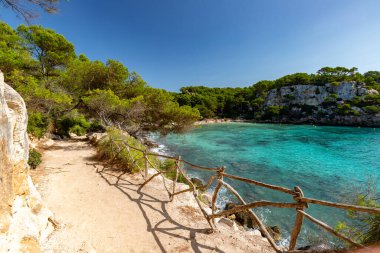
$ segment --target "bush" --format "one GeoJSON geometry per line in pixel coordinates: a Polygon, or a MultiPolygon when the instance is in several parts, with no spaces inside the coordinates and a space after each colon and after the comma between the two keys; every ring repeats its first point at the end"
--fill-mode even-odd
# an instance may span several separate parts
{"type": "Polygon", "coordinates": [[[42,155],[35,149],[30,149],[29,152],[29,157],[28,162],[29,166],[33,169],[36,169],[39,164],[41,164],[42,160],[41,159],[42,155]]]}
{"type": "Polygon", "coordinates": [[[351,108],[350,104],[339,104],[337,107],[337,113],[341,115],[349,115],[354,113],[354,112],[351,108]]]}
{"type": "Polygon", "coordinates": [[[275,117],[280,116],[280,115],[284,108],[283,106],[279,106],[273,105],[274,106],[269,106],[267,110],[266,109],[265,117],[270,117],[268,118],[275,117]]]}
{"type": "MultiPolygon", "coordinates": [[[[365,213],[356,211],[348,211],[347,213],[348,217],[358,222],[355,226],[349,225],[343,222],[338,222],[336,227],[338,231],[343,233],[348,237],[365,245],[376,244],[380,242],[380,215],[378,214],[365,213]]],[[[361,206],[369,207],[374,208],[380,208],[379,198],[376,186],[377,180],[367,182],[368,185],[364,192],[357,193],[353,204],[361,206]]]]}
{"type": "MultiPolygon", "coordinates": [[[[160,170],[164,171],[168,171],[165,173],[165,177],[169,179],[174,181],[176,177],[176,165],[174,160],[170,159],[165,159],[163,163],[162,161],[160,165],[160,170]]],[[[179,172],[177,182],[188,184],[188,183],[184,176],[179,172]]]]}
{"type": "Polygon", "coordinates": [[[380,112],[380,108],[376,106],[372,105],[368,106],[363,107],[363,109],[367,112],[371,114],[375,114],[380,112]]]}
{"type": "MultiPolygon", "coordinates": [[[[111,159],[117,165],[119,169],[128,171],[134,173],[139,171],[139,166],[143,171],[145,168],[145,160],[142,152],[132,149],[128,151],[125,147],[124,143],[127,143],[131,146],[143,150],[147,149],[141,142],[134,138],[121,131],[114,128],[108,128],[107,131],[107,136],[100,140],[97,147],[99,158],[104,159],[111,159]],[[132,160],[131,155],[133,158],[132,160]]],[[[155,167],[159,168],[160,163],[156,156],[148,156],[148,158],[155,167]]]]}
{"type": "Polygon", "coordinates": [[[27,132],[38,138],[42,138],[48,131],[49,125],[49,118],[41,113],[39,112],[32,112],[30,111],[28,115],[28,121],[27,132]]]}
{"type": "Polygon", "coordinates": [[[73,133],[77,135],[81,136],[87,133],[88,129],[90,129],[91,125],[91,123],[87,121],[84,115],[79,113],[75,110],[71,112],[58,119],[57,124],[57,131],[59,135],[64,136],[69,136],[70,133],[73,133]]]}

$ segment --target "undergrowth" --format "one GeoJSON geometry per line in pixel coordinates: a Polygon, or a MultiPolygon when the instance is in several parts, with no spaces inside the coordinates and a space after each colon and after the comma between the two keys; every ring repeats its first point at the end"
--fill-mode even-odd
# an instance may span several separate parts
{"type": "MultiPolygon", "coordinates": [[[[130,136],[126,133],[114,128],[108,128],[107,131],[107,135],[98,142],[97,148],[100,159],[108,159],[120,169],[128,171],[134,173],[139,171],[139,166],[143,172],[145,169],[145,161],[143,152],[130,148],[128,149],[125,143],[127,143],[131,146],[144,151],[148,149],[138,140],[130,136]]],[[[152,164],[156,166],[160,164],[157,158],[153,156],[148,156],[148,158],[152,164]]],[[[152,167],[149,163],[147,167],[152,167]]]]}
{"type": "Polygon", "coordinates": [[[42,160],[41,159],[42,155],[35,149],[31,148],[29,152],[29,156],[28,163],[31,168],[32,169],[36,169],[39,164],[41,164],[42,160]]]}
{"type": "MultiPolygon", "coordinates": [[[[134,173],[139,172],[139,166],[142,172],[145,170],[145,161],[143,152],[130,148],[126,147],[125,143],[129,143],[129,146],[137,148],[141,150],[148,151],[147,147],[138,140],[124,132],[114,128],[109,128],[107,131],[107,135],[98,142],[97,147],[99,158],[108,160],[119,169],[134,173]]],[[[157,169],[164,172],[165,177],[174,181],[176,177],[176,165],[174,160],[161,158],[152,155],[148,155],[148,158],[151,164],[148,163],[148,168],[152,168],[152,164],[157,169]]],[[[188,184],[186,178],[179,172],[177,182],[188,184]]]]}

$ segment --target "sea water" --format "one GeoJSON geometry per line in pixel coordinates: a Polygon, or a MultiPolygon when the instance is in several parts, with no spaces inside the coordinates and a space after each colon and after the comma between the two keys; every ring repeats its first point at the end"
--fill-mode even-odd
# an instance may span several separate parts
{"type": "MultiPolygon", "coordinates": [[[[372,185],[380,186],[376,181],[380,176],[380,129],[368,128],[297,125],[263,124],[245,123],[225,123],[219,124],[202,125],[187,134],[173,134],[155,139],[158,143],[163,144],[168,153],[182,156],[182,158],[192,163],[208,167],[216,167],[225,166],[228,173],[292,189],[296,186],[300,186],[306,197],[338,202],[353,202],[356,194],[365,189],[368,182],[372,180],[372,185]]],[[[268,226],[279,226],[282,231],[284,242],[288,239],[295,221],[295,213],[294,209],[289,210],[276,208],[256,208],[255,210],[268,226]]],[[[225,179],[248,201],[262,200],[279,201],[292,201],[292,197],[286,194],[236,181],[225,179]]],[[[306,212],[334,227],[341,221],[351,223],[346,212],[335,208],[310,205],[306,212]]],[[[326,232],[319,231],[317,227],[306,220],[301,233],[301,242],[307,243],[324,240],[332,241],[331,237],[320,236],[326,232]]],[[[234,201],[233,197],[224,189],[219,197],[218,204],[222,209],[227,201],[234,201]]],[[[187,168],[188,173],[193,177],[198,177],[206,181],[211,174],[187,168]]]]}

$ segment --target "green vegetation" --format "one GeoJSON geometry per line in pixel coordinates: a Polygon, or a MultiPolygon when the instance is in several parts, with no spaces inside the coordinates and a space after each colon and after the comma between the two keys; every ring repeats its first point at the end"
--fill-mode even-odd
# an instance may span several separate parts
{"type": "MultiPolygon", "coordinates": [[[[169,159],[165,159],[163,162],[161,161],[159,168],[162,171],[167,171],[163,174],[165,174],[165,177],[169,179],[174,181],[176,177],[176,165],[174,160],[169,159]]],[[[189,184],[183,175],[179,172],[178,175],[177,182],[183,183],[185,184],[189,184]]]]}
{"type": "MultiPolygon", "coordinates": [[[[278,110],[281,108],[263,108],[264,101],[271,89],[280,89],[281,87],[297,85],[313,85],[322,86],[329,83],[336,87],[339,83],[345,81],[352,81],[360,83],[365,83],[366,87],[380,91],[380,72],[376,71],[370,71],[364,74],[357,73],[357,68],[350,69],[342,67],[324,67],[315,74],[297,73],[285,76],[273,81],[260,81],[253,85],[245,88],[210,88],[202,86],[190,86],[181,88],[181,92],[174,95],[180,105],[188,105],[198,109],[203,119],[215,117],[222,118],[235,118],[256,119],[267,118],[271,115],[276,116],[286,112],[286,110],[278,110]]],[[[332,93],[325,101],[325,105],[335,106],[338,96],[332,93]]],[[[371,98],[379,95],[367,95],[371,96],[365,101],[366,105],[372,105],[378,103],[378,98],[371,98]]],[[[289,94],[283,97],[289,101],[294,100],[294,96],[289,94]]],[[[320,94],[321,90],[317,87],[316,94],[320,94]]]]}
{"type": "Polygon", "coordinates": [[[371,106],[367,106],[363,107],[364,110],[372,114],[375,114],[380,112],[380,107],[373,105],[369,105],[371,106]]]}
{"type": "MultiPolygon", "coordinates": [[[[113,163],[118,169],[134,173],[139,172],[139,167],[143,172],[145,169],[145,161],[143,152],[131,148],[127,148],[123,143],[128,143],[132,147],[142,150],[147,150],[147,148],[139,141],[133,137],[122,131],[114,128],[107,128],[107,135],[98,142],[97,147],[98,154],[100,159],[106,159],[113,163]]],[[[156,156],[148,155],[149,162],[148,165],[149,167],[153,166],[158,169],[165,172],[165,177],[171,180],[175,180],[176,176],[176,163],[171,159],[162,159],[156,156]]],[[[182,174],[178,174],[177,182],[188,183],[182,174]]]]}
{"type": "MultiPolygon", "coordinates": [[[[337,226],[337,230],[343,233],[350,238],[355,240],[365,245],[375,244],[380,242],[380,215],[376,215],[372,214],[359,212],[355,211],[349,211],[347,214],[349,218],[355,220],[358,224],[354,226],[351,226],[343,222],[339,222],[337,226]]],[[[369,181],[368,184],[368,189],[357,194],[355,199],[354,204],[369,207],[380,208],[379,200],[376,187],[377,180],[373,180],[373,182],[369,181]]]]}
{"type": "Polygon", "coordinates": [[[27,131],[37,138],[41,138],[48,132],[49,122],[47,117],[39,112],[28,111],[28,122],[27,131]]]}
{"type": "MultiPolygon", "coordinates": [[[[100,159],[108,159],[121,170],[128,171],[134,173],[139,171],[139,167],[144,171],[145,165],[144,156],[142,152],[132,149],[127,149],[124,143],[128,143],[130,146],[135,147],[142,150],[146,150],[146,148],[141,142],[136,139],[117,129],[113,128],[109,128],[107,131],[107,135],[98,142],[97,149],[100,159]],[[132,160],[131,155],[133,158],[132,160]]],[[[159,161],[154,157],[148,156],[149,160],[155,165],[159,165],[159,161]]]]}
{"type": "Polygon", "coordinates": [[[33,169],[36,169],[39,164],[41,164],[42,160],[41,159],[42,155],[35,149],[34,150],[33,148],[29,150],[29,157],[28,162],[29,166],[33,169]]]}
{"type": "MultiPolygon", "coordinates": [[[[20,26],[15,29],[0,21],[0,69],[4,72],[6,81],[22,95],[27,104],[30,120],[29,132],[39,138],[49,131],[66,137],[70,132],[82,135],[94,129],[94,125],[100,126],[97,129],[113,126],[128,131],[131,135],[136,137],[148,131],[158,132],[162,134],[185,131],[193,122],[202,118],[225,118],[268,119],[272,116],[277,117],[290,112],[285,108],[264,108],[264,102],[270,90],[293,85],[313,85],[322,86],[328,83],[337,85],[343,81],[353,81],[363,83],[369,88],[380,90],[380,71],[370,71],[361,75],[356,68],[328,67],[321,68],[316,74],[298,73],[287,75],[273,81],[264,80],[246,88],[210,88],[202,86],[190,86],[181,88],[180,93],[171,93],[161,89],[152,88],[135,72],[131,71],[120,62],[110,59],[105,62],[88,59],[85,55],[76,53],[74,45],[53,30],[37,26],[20,26]]],[[[358,107],[379,106],[379,95],[369,95],[364,99],[349,102],[358,107]]],[[[326,99],[324,106],[336,106],[337,96],[332,95],[326,99]]],[[[295,99],[294,95],[289,94],[284,98],[289,102],[295,99]]],[[[365,112],[375,113],[376,108],[370,107],[365,112]]],[[[342,112],[341,107],[335,109],[342,112]]],[[[321,93],[318,88],[316,93],[321,93]]]]}
{"type": "Polygon", "coordinates": [[[26,26],[22,25],[14,29],[4,22],[0,22],[0,68],[5,76],[5,81],[19,92],[26,102],[29,115],[29,121],[28,132],[39,138],[50,131],[63,137],[72,133],[83,135],[90,131],[102,129],[109,127],[117,127],[127,131],[135,137],[147,131],[164,133],[185,131],[194,122],[200,118],[199,110],[188,106],[180,106],[172,93],[163,90],[151,88],[136,72],[130,71],[120,62],[109,59],[104,63],[100,61],[91,61],[84,54],[77,55],[73,44],[68,41],[61,35],[52,30],[38,26],[26,26]]]}

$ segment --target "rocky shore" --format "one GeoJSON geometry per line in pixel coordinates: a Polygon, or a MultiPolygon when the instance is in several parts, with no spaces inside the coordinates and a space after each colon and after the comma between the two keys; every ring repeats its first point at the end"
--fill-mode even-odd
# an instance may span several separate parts
{"type": "Polygon", "coordinates": [[[194,124],[199,125],[218,123],[243,122],[262,123],[312,124],[317,125],[351,126],[374,127],[380,127],[380,96],[378,91],[369,87],[362,83],[352,82],[342,82],[338,83],[321,85],[299,85],[287,86],[270,90],[266,96],[262,106],[262,110],[255,112],[255,117],[251,119],[205,119],[194,124]]]}

